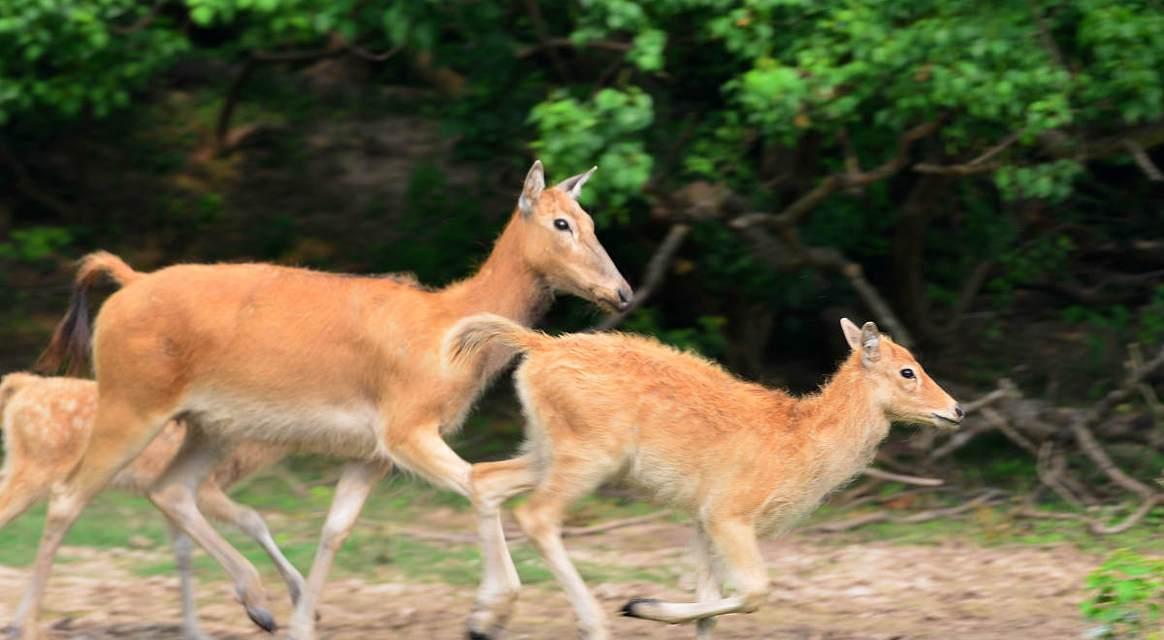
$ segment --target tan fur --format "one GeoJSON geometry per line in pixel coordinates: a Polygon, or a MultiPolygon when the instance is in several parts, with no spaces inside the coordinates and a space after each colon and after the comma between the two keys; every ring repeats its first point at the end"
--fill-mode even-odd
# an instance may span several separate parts
{"type": "MultiPolygon", "coordinates": [[[[540,163],[535,163],[526,179],[518,207],[487,260],[473,277],[437,291],[425,291],[393,279],[350,277],[264,264],[180,265],[145,274],[106,300],[95,323],[93,353],[100,398],[92,441],[78,470],[68,481],[77,512],[110,476],[149,443],[169,418],[184,417],[197,439],[150,494],[186,506],[167,512],[234,575],[241,602],[262,627],[270,622],[257,572],[226,541],[209,529],[183,496],[187,484],[206,470],[223,444],[252,439],[368,461],[341,480],[308,587],[316,596],[336,548],[346,534],[376,475],[385,473],[388,460],[467,496],[469,466],[447,447],[440,436],[459,427],[483,386],[510,358],[507,349],[491,349],[455,373],[442,369],[439,356],[440,340],[456,320],[474,313],[493,312],[527,325],[543,311],[555,290],[570,292],[608,307],[625,307],[631,290],[594,235],[593,221],[574,200],[587,173],[546,189],[540,163]],[[567,232],[554,228],[557,218],[568,222],[567,232]]],[[[302,600],[292,619],[291,634],[299,639],[313,636],[314,610],[302,600]]],[[[49,347],[50,357],[77,340],[61,339],[49,347]]],[[[494,566],[511,565],[507,555],[490,560],[494,566]]],[[[70,511],[60,518],[65,528],[76,514],[70,511]]]]}
{"type": "MultiPolygon", "coordinates": [[[[722,564],[742,595],[719,608],[661,603],[629,604],[627,614],[672,622],[693,621],[732,611],[749,611],[760,605],[767,582],[754,539],[758,531],[786,529],[869,463],[892,420],[942,425],[962,419],[954,400],[926,375],[909,351],[877,333],[870,322],[864,330],[843,323],[854,350],[819,393],[800,397],[739,380],[712,362],[643,337],[618,334],[581,334],[550,338],[495,316],[464,319],[445,340],[444,358],[449,368],[457,368],[461,359],[494,343],[526,353],[514,376],[527,421],[526,455],[516,460],[474,465],[473,484],[482,505],[497,505],[515,493],[533,487],[533,496],[516,511],[519,523],[550,562],[568,563],[560,549],[560,526],[569,504],[613,476],[647,490],[656,501],[691,513],[712,551],[708,557],[722,564]],[[912,380],[901,376],[906,367],[914,373],[912,380]]],[[[571,594],[585,637],[607,637],[603,616],[570,567],[558,565],[555,572],[571,594]]],[[[717,587],[700,599],[718,602],[717,587]]],[[[700,637],[710,637],[710,625],[701,625],[700,637]]]]}
{"type": "MultiPolygon", "coordinates": [[[[63,489],[65,480],[81,461],[89,442],[97,404],[97,385],[93,381],[73,378],[42,377],[26,373],[11,373],[0,379],[0,418],[6,454],[0,474],[0,529],[41,498],[59,493],[63,489]]],[[[200,492],[204,508],[213,519],[237,523],[234,514],[245,508],[233,504],[224,492],[232,484],[282,458],[287,451],[278,447],[246,443],[235,449],[204,484],[200,492]]],[[[143,494],[162,473],[179,450],[185,435],[185,426],[172,420],[146,448],[114,477],[110,485],[143,494]]],[[[194,611],[188,611],[189,620],[194,620],[194,611]]]]}
{"type": "MultiPolygon", "coordinates": [[[[0,426],[3,430],[5,455],[2,474],[6,484],[0,495],[6,495],[11,491],[42,497],[48,494],[52,486],[62,483],[79,462],[89,440],[97,403],[97,385],[91,380],[42,376],[17,372],[0,377],[0,426]],[[36,484],[12,485],[16,478],[38,478],[36,484]]],[[[110,486],[143,494],[161,474],[177,452],[185,436],[185,426],[172,420],[146,448],[114,477],[110,486]]],[[[223,489],[284,457],[287,450],[263,444],[242,443],[207,481],[223,489]]]]}

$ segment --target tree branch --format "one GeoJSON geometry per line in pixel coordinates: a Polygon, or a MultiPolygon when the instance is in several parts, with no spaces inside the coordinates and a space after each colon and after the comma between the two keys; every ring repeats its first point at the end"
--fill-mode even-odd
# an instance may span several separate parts
{"type": "Polygon", "coordinates": [[[1124,145],[1140,168],[1147,176],[1149,180],[1157,182],[1164,181],[1164,176],[1142,147],[1137,144],[1134,140],[1126,139],[1124,145]]]}
{"type": "Polygon", "coordinates": [[[946,119],[942,117],[912,128],[899,136],[895,155],[877,167],[867,172],[835,174],[826,177],[813,189],[799,198],[778,214],[764,213],[751,213],[738,217],[731,221],[731,226],[738,229],[757,224],[765,224],[780,228],[792,228],[818,205],[838,189],[864,186],[893,176],[906,166],[910,149],[914,143],[935,133],[946,119]]]}
{"type": "Polygon", "coordinates": [[[164,6],[164,2],[156,2],[147,13],[129,25],[121,26],[114,24],[109,27],[110,31],[118,35],[128,35],[146,28],[156,19],[164,6]]]}
{"type": "Polygon", "coordinates": [[[930,510],[899,517],[894,517],[887,511],[881,511],[832,522],[824,523],[810,527],[806,530],[827,533],[835,533],[847,531],[870,524],[885,522],[892,522],[902,524],[917,524],[937,519],[961,514],[986,505],[999,496],[1003,492],[991,489],[962,504],[952,507],[930,510]]]}
{"type": "Polygon", "coordinates": [[[885,471],[871,467],[867,467],[862,471],[863,475],[881,480],[926,487],[932,487],[944,485],[945,481],[939,478],[930,478],[894,473],[885,471]]]}
{"type": "Polygon", "coordinates": [[[908,348],[914,344],[911,334],[876,288],[864,277],[863,270],[859,264],[849,260],[837,250],[830,248],[807,247],[802,244],[794,229],[786,228],[782,238],[778,240],[758,226],[750,224],[739,226],[733,224],[739,233],[752,242],[754,253],[764,262],[777,270],[788,271],[807,266],[834,272],[844,277],[869,309],[878,323],[892,335],[897,342],[908,348]]]}
{"type": "Polygon", "coordinates": [[[541,43],[560,78],[569,82],[571,78],[567,67],[558,54],[557,48],[545,45],[550,39],[548,28],[540,10],[538,0],[525,0],[525,7],[531,21],[535,35],[541,43]]]}
{"type": "Polygon", "coordinates": [[[1162,347],[1154,358],[1140,367],[1131,367],[1128,374],[1120,387],[1110,392],[1098,403],[1080,417],[1072,422],[1071,431],[1081,449],[1113,482],[1146,500],[1157,498],[1157,493],[1150,487],[1127,475],[1118,467],[1095,438],[1090,427],[1104,419],[1115,407],[1136,392],[1142,381],[1164,367],[1164,347],[1162,347]]]}
{"type": "MultiPolygon", "coordinates": [[[[1063,130],[1053,130],[1042,132],[1039,137],[1042,152],[1052,159],[1074,159],[1080,162],[1100,159],[1126,152],[1130,154],[1144,173],[1153,181],[1164,180],[1164,176],[1147,155],[1146,150],[1164,143],[1164,121],[1128,128],[1116,134],[1092,140],[1079,140],[1063,130]]],[[[1004,165],[1001,161],[988,162],[988,160],[1013,144],[1021,134],[1021,130],[1007,135],[997,144],[973,160],[965,163],[942,165],[930,163],[917,163],[912,169],[917,172],[942,175],[963,176],[992,172],[1004,165]]]]}
{"type": "Polygon", "coordinates": [[[526,58],[544,49],[573,48],[591,48],[602,49],[624,53],[633,49],[633,43],[605,40],[597,40],[589,41],[579,44],[568,38],[546,38],[535,45],[531,45],[518,50],[516,54],[517,58],[526,58]]]}
{"type": "Polygon", "coordinates": [[[658,247],[649,261],[642,280],[627,308],[606,318],[591,329],[597,331],[605,331],[615,328],[648,299],[662,283],[675,254],[682,245],[690,230],[690,225],[683,223],[675,223],[670,229],[667,235],[658,247]]]}

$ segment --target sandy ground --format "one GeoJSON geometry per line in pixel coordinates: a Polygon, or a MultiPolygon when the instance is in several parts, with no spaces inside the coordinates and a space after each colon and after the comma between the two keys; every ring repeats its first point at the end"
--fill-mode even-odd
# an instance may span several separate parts
{"type": "MultiPolygon", "coordinates": [[[[980,547],[965,543],[929,546],[901,546],[881,542],[838,545],[805,535],[765,543],[773,583],[767,606],[754,614],[721,617],[717,637],[821,640],[954,638],[967,639],[1021,638],[1027,640],[1078,638],[1087,628],[1077,609],[1085,575],[1098,560],[1070,547],[980,547]]],[[[178,583],[172,576],[137,577],[127,567],[137,554],[160,556],[164,551],[114,551],[68,548],[49,589],[44,625],[52,639],[178,639],[178,583]]],[[[439,583],[375,582],[351,577],[332,580],[322,607],[321,637],[337,640],[383,638],[462,638],[462,620],[471,607],[472,589],[439,583]]],[[[687,567],[688,530],[671,523],[655,523],[567,541],[576,559],[627,567],[687,567]]],[[[685,578],[677,589],[646,582],[593,584],[594,591],[611,612],[615,638],[692,638],[695,630],[614,616],[628,597],[644,595],[689,599],[685,578]]],[[[575,634],[569,605],[554,584],[526,587],[508,638],[574,638],[575,634]]],[[[226,582],[202,582],[199,592],[204,629],[217,638],[269,638],[249,624],[226,582]]],[[[0,567],[0,622],[9,620],[26,578],[24,569],[0,567]]],[[[280,601],[275,614],[285,622],[289,607],[280,601]]],[[[271,585],[273,599],[283,594],[277,585],[271,585]]]]}

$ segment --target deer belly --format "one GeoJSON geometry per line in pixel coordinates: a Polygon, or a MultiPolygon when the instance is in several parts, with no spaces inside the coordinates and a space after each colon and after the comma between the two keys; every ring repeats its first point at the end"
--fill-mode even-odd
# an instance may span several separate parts
{"type": "Polygon", "coordinates": [[[377,458],[382,450],[383,419],[373,405],[359,402],[348,405],[322,404],[274,404],[251,399],[218,395],[198,397],[187,403],[186,420],[213,438],[234,441],[259,441],[292,447],[298,450],[350,458],[377,458]]]}

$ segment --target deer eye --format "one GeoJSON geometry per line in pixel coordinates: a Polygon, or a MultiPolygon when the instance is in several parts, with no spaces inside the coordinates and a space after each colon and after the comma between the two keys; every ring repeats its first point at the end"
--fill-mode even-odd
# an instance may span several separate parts
{"type": "Polygon", "coordinates": [[[570,227],[569,223],[565,219],[559,218],[554,220],[554,226],[556,230],[563,231],[569,231],[570,227]]]}
{"type": "Polygon", "coordinates": [[[915,372],[910,368],[903,368],[900,372],[900,374],[903,378],[910,379],[915,378],[915,372]]]}

